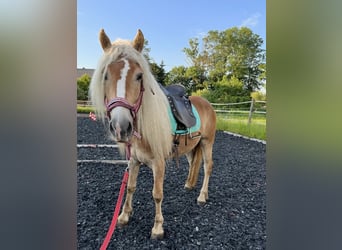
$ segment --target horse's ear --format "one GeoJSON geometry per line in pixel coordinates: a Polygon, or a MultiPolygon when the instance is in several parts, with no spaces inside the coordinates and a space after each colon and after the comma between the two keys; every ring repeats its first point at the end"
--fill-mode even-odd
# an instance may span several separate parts
{"type": "Polygon", "coordinates": [[[133,41],[133,46],[137,51],[141,52],[143,50],[144,42],[144,37],[142,32],[139,28],[137,32],[137,33],[133,41]]]}
{"type": "Polygon", "coordinates": [[[107,35],[106,34],[104,30],[105,29],[101,29],[99,35],[99,39],[102,47],[104,51],[109,50],[107,49],[111,48],[111,42],[107,35]]]}

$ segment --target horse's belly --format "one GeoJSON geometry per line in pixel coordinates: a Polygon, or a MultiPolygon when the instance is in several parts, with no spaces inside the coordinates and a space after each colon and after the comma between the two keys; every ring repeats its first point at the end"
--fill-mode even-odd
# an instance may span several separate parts
{"type": "MultiPolygon", "coordinates": [[[[177,148],[177,152],[178,156],[183,155],[187,153],[188,153],[194,149],[199,142],[200,141],[200,137],[192,138],[192,139],[188,136],[190,135],[183,135],[185,136],[180,136],[179,141],[178,147],[177,148]]],[[[177,156],[176,155],[176,153],[173,153],[173,157],[177,156]]]]}

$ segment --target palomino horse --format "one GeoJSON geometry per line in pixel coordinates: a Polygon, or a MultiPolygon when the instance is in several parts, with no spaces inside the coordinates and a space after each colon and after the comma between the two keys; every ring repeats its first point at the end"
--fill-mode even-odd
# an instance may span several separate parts
{"type": "MultiPolygon", "coordinates": [[[[163,225],[163,217],[161,207],[163,199],[163,186],[165,171],[165,160],[173,157],[173,138],[170,122],[168,101],[160,86],[154,78],[150,70],[149,65],[142,53],[144,42],[143,33],[139,29],[133,42],[119,39],[112,43],[102,28],[99,35],[100,42],[104,53],[92,78],[90,89],[90,95],[97,114],[104,122],[106,117],[108,118],[111,137],[117,142],[122,152],[126,149],[126,155],[129,159],[129,175],[126,199],[121,213],[118,219],[118,225],[126,225],[132,212],[132,197],[136,187],[136,182],[140,166],[143,162],[152,169],[154,178],[153,193],[155,204],[155,216],[154,225],[152,229],[151,238],[162,238],[164,234],[163,225]]],[[[204,178],[201,190],[197,200],[199,204],[204,204],[208,198],[208,184],[212,169],[212,150],[215,137],[216,115],[209,102],[201,97],[194,96],[189,98],[197,110],[200,118],[199,136],[195,137],[190,134],[179,136],[178,155],[186,155],[190,168],[184,188],[190,189],[194,188],[197,182],[200,165],[204,160],[204,178]]]]}

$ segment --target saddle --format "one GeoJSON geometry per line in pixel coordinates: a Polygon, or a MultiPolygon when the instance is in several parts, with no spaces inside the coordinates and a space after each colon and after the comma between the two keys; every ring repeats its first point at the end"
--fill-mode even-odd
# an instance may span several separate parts
{"type": "Polygon", "coordinates": [[[196,119],[194,113],[193,114],[191,103],[188,96],[186,95],[186,91],[184,86],[180,84],[174,84],[165,87],[161,86],[161,88],[167,97],[168,100],[170,105],[171,110],[177,122],[177,129],[182,130],[193,127],[196,123],[196,119]]]}

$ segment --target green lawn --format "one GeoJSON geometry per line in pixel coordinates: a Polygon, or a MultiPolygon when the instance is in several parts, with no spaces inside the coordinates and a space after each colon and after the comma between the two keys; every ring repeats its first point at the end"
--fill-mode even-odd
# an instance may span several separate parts
{"type": "Polygon", "coordinates": [[[217,130],[222,130],[231,132],[243,135],[248,137],[255,138],[262,140],[266,140],[266,119],[264,118],[256,118],[252,119],[252,121],[250,125],[248,125],[248,119],[247,117],[243,117],[225,118],[219,115],[217,117],[217,130]]]}
{"type": "Polygon", "coordinates": [[[94,108],[90,107],[86,107],[77,105],[77,113],[87,113],[89,114],[90,112],[94,112],[94,108]]]}

